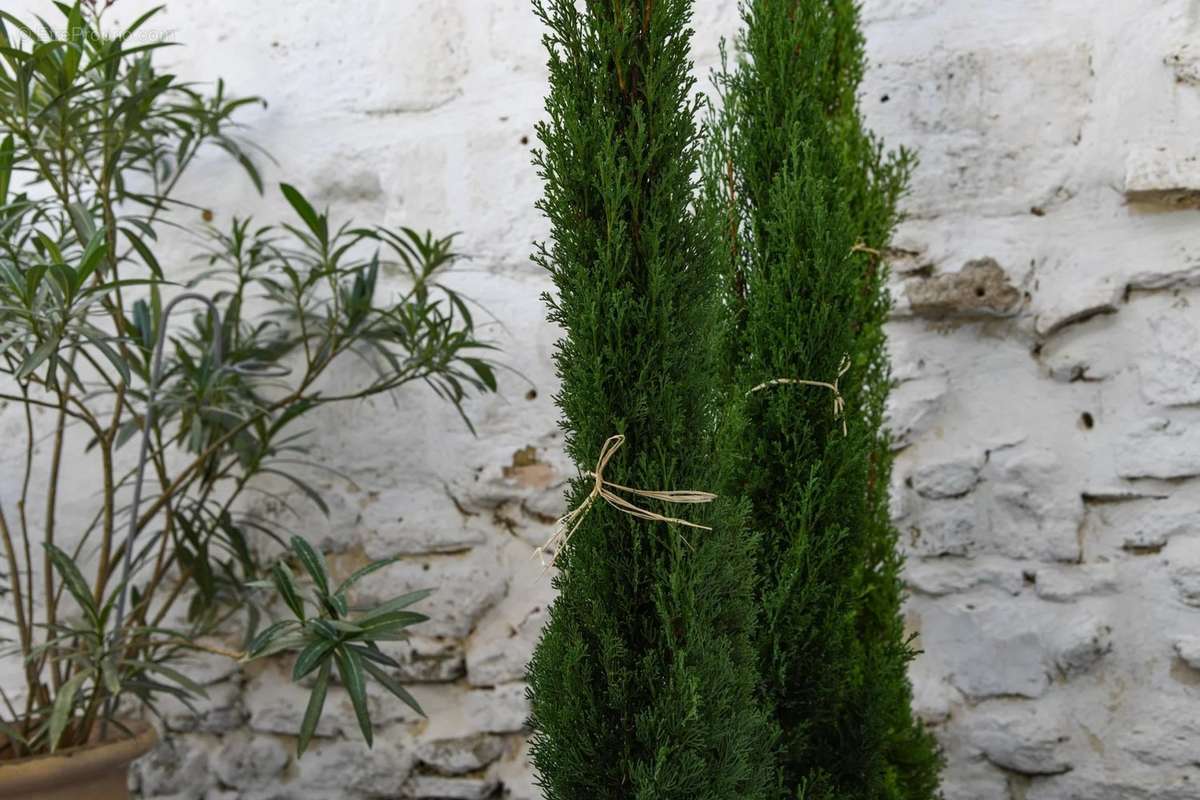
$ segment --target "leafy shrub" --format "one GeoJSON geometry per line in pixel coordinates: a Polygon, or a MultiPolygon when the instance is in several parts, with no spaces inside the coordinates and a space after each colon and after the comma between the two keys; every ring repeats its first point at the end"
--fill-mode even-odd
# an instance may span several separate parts
{"type": "Polygon", "coordinates": [[[361,683],[366,674],[416,707],[388,670],[399,666],[376,647],[424,618],[406,608],[423,595],[407,595],[370,610],[353,610],[347,593],[355,577],[335,589],[319,556],[297,536],[289,550],[313,582],[312,614],[286,563],[263,564],[255,541],[267,536],[288,548],[286,523],[246,514],[240,501],[267,478],[288,482],[323,509],[321,494],[306,479],[307,419],[321,407],[380,395],[420,380],[460,410],[467,392],[495,390],[495,377],[465,300],[437,280],[455,258],[452,237],[336,222],[290,185],[280,187],[296,218],[274,226],[236,218],[225,228],[184,228],[204,240],[200,273],[185,284],[161,260],[160,233],[181,226],[177,212],[196,209],[175,192],[200,152],[225,150],[262,191],[252,147],[238,136],[237,114],[258,99],[230,97],[220,81],[212,95],[155,68],[152,56],[167,43],[134,40],[157,12],[144,14],[116,37],[102,32],[103,7],[58,4],[69,38],[56,39],[48,22],[31,27],[0,10],[0,401],[18,408],[26,438],[7,451],[24,466],[19,497],[0,499],[0,525],[11,650],[23,659],[26,689],[16,697],[0,690],[7,755],[38,753],[86,741],[95,727],[116,723],[121,700],[133,698],[152,709],[163,694],[186,700],[200,689],[172,665],[192,649],[210,649],[240,658],[297,649],[296,677],[319,673],[299,747],[315,724],[333,664],[348,688],[368,743],[371,735],[361,683]],[[93,473],[99,500],[90,524],[64,538],[57,515],[64,491],[63,464],[79,457],[93,473]],[[359,358],[374,370],[360,386],[327,388],[321,380],[334,364],[359,358]],[[185,288],[209,305],[184,325],[168,328],[165,311],[185,288]],[[266,603],[260,578],[265,574],[296,618],[259,629],[266,603]],[[243,648],[233,652],[201,641],[237,615],[243,622],[243,648]],[[145,503],[131,509],[131,493],[140,482],[131,442],[141,442],[147,466],[145,503]],[[393,298],[380,283],[384,270],[399,270],[407,288],[393,298]],[[165,356],[160,366],[152,358],[160,336],[165,356]]]}

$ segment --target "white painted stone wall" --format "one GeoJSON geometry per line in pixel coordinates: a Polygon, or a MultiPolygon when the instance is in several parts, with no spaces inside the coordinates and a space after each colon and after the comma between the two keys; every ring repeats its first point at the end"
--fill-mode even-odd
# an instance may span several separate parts
{"type": "MultiPolygon", "coordinates": [[[[946,800],[1194,800],[1200,797],[1200,434],[1200,62],[1200,3],[1182,0],[865,0],[871,68],[862,99],[870,121],[891,144],[914,147],[922,158],[893,257],[896,467],[895,513],[909,557],[909,623],[925,652],[912,667],[918,707],[946,748],[946,800]]],[[[539,797],[524,763],[522,671],[551,595],[529,555],[561,510],[560,485],[568,473],[558,443],[549,327],[538,295],[550,286],[527,256],[546,226],[532,207],[540,188],[528,154],[546,85],[538,27],[525,0],[359,0],[174,3],[162,24],[188,46],[169,55],[188,78],[225,77],[235,92],[266,96],[271,106],[248,117],[248,132],[280,160],[267,171],[359,220],[461,231],[465,261],[452,280],[496,314],[489,331],[524,378],[506,377],[501,394],[469,405],[480,435],[473,439],[449,411],[420,390],[327,415],[318,453],[354,479],[325,482],[334,512],[295,523],[340,564],[402,552],[407,558],[377,577],[379,592],[435,585],[430,622],[404,655],[415,693],[430,713],[427,723],[379,697],[381,731],[373,752],[361,748],[345,696],[334,690],[319,741],[300,763],[290,756],[304,696],[270,665],[241,672],[205,662],[210,695],[201,719],[173,711],[165,744],[136,770],[144,797],[217,800],[539,797]]],[[[278,196],[261,199],[218,157],[210,159],[184,192],[217,215],[285,213],[278,196]]],[[[734,0],[699,0],[696,58],[703,71],[716,62],[718,37],[737,30],[734,0]]],[[[126,21],[151,3],[118,0],[112,15],[126,21]]],[[[0,463],[0,494],[13,492],[16,465],[0,463]]],[[[0,412],[0,437],[16,437],[14,416],[0,412]]],[[[69,507],[81,514],[91,499],[80,491],[69,507]]],[[[19,0],[17,10],[49,3],[19,0]]]]}

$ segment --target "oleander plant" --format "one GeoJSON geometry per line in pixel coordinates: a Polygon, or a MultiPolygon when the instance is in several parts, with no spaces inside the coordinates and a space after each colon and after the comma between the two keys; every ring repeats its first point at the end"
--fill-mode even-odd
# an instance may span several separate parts
{"type": "Polygon", "coordinates": [[[424,617],[412,608],[429,592],[414,592],[366,609],[354,605],[355,581],[388,562],[371,563],[340,583],[285,515],[273,520],[250,512],[247,494],[286,484],[322,509],[326,505],[309,477],[319,468],[306,454],[312,415],[327,405],[352,403],[421,381],[461,412],[467,394],[496,390],[493,366],[464,299],[438,281],[456,257],[452,237],[336,221],[287,183],[280,188],[295,217],[275,225],[242,218],[214,228],[177,191],[202,152],[220,149],[263,192],[256,148],[243,139],[238,114],[261,100],[231,97],[221,81],[209,91],[156,68],[155,56],[170,43],[138,39],[157,12],[152,10],[118,33],[107,31],[103,3],[55,4],[62,19],[24,21],[0,10],[0,413],[18,436],[4,443],[6,481],[0,488],[0,636],[24,683],[0,685],[0,762],[47,754],[122,730],[139,705],[151,713],[165,697],[187,702],[204,691],[186,675],[186,658],[201,649],[244,661],[287,651],[296,653],[293,677],[312,689],[297,741],[302,753],[315,728],[334,672],[348,691],[367,743],[373,738],[364,685],[372,679],[415,708],[380,643],[400,639],[424,617]],[[371,365],[358,386],[322,380],[335,365],[351,360],[371,365]],[[180,269],[165,242],[181,235],[199,244],[193,269],[180,269]],[[62,509],[67,492],[95,500],[85,524],[62,509]],[[194,296],[171,327],[165,312],[184,293],[194,296]],[[278,606],[290,616],[272,623],[269,612],[278,606]],[[88,492],[66,481],[84,474],[88,492]]]}

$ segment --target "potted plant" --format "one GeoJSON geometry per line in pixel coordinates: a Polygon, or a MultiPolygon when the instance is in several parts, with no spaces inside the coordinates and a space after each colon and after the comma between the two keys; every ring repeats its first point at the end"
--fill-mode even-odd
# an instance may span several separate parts
{"type": "Polygon", "coordinates": [[[424,617],[412,609],[428,592],[415,592],[367,609],[354,606],[355,581],[387,562],[372,563],[338,583],[317,551],[282,522],[248,515],[243,496],[267,479],[287,482],[324,509],[322,497],[307,480],[303,420],[327,404],[351,402],[422,380],[459,410],[468,390],[495,390],[495,377],[464,300],[436,281],[455,257],[451,237],[334,222],[290,185],[281,188],[297,219],[266,227],[236,217],[225,229],[202,225],[201,273],[183,283],[160,262],[159,234],[179,209],[195,209],[175,196],[181,178],[206,147],[226,150],[262,192],[261,179],[233,119],[253,98],[231,99],[219,81],[212,96],[154,68],[153,55],[167,43],[136,41],[154,10],[115,36],[103,33],[102,7],[58,4],[66,39],[40,18],[36,29],[0,10],[0,413],[20,421],[24,441],[6,442],[6,463],[20,469],[18,487],[0,486],[0,623],[7,664],[18,665],[24,686],[0,685],[0,797],[83,797],[125,797],[126,765],[154,744],[153,729],[135,718],[167,695],[186,701],[201,691],[180,668],[181,658],[198,649],[241,660],[295,652],[294,678],[313,688],[297,741],[302,754],[320,716],[327,686],[336,674],[351,697],[364,737],[372,741],[364,682],[373,678],[415,709],[417,703],[392,677],[396,664],[376,643],[397,639],[424,617]],[[94,471],[95,513],[81,531],[60,520],[66,461],[94,471]],[[375,368],[362,386],[327,388],[320,381],[332,365],[353,356],[375,368]],[[380,285],[381,269],[398,269],[407,280],[400,295],[389,299],[380,285]],[[195,315],[171,327],[169,311],[191,301],[195,315]],[[265,624],[276,598],[289,618],[265,624]],[[240,630],[236,645],[220,638],[233,624],[240,630]]]}

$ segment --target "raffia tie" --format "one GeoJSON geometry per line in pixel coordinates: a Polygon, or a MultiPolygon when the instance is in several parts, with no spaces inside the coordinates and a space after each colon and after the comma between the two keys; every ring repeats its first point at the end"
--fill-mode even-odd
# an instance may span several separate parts
{"type": "Polygon", "coordinates": [[[594,485],[591,492],[580,504],[557,521],[553,535],[534,554],[547,569],[555,564],[557,557],[597,500],[603,500],[618,511],[643,520],[673,523],[693,528],[708,530],[713,528],[681,519],[662,515],[639,506],[617,492],[678,504],[702,504],[714,501],[718,495],[699,491],[665,491],[643,490],[614,483],[604,478],[604,471],[615,453],[624,443],[625,435],[615,435],[606,440],[601,450],[595,470],[585,473],[594,478],[594,485]],[[553,553],[548,562],[545,554],[552,549],[553,553]]]}
{"type": "Polygon", "coordinates": [[[832,383],[820,381],[788,378],[778,378],[761,383],[748,391],[747,396],[766,388],[778,385],[804,385],[820,387],[829,389],[833,394],[833,414],[835,421],[840,419],[842,423],[843,435],[848,437],[848,429],[845,414],[845,401],[840,392],[838,384],[841,377],[850,369],[850,359],[844,354],[837,375],[832,383]]]}

